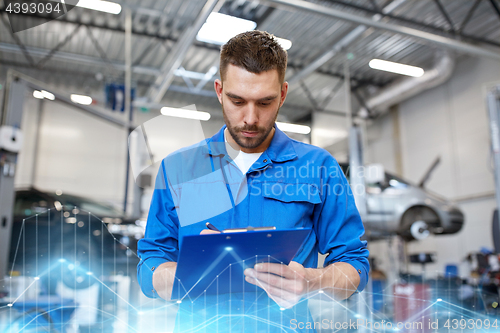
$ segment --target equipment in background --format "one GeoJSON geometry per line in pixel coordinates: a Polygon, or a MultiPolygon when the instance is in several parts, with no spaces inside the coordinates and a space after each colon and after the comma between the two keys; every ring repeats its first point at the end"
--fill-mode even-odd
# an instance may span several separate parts
{"type": "MultiPolygon", "coordinates": [[[[29,203],[24,212],[31,211],[37,218],[31,219],[25,215],[26,221],[39,222],[40,229],[28,227],[28,222],[24,224],[22,237],[17,236],[12,244],[16,249],[19,243],[21,249],[35,248],[35,252],[31,251],[22,256],[18,250],[16,260],[11,261],[20,263],[19,267],[8,265],[13,228],[16,224],[13,215],[15,198],[14,179],[16,168],[18,151],[22,143],[21,127],[25,99],[27,91],[44,90],[45,84],[16,71],[10,70],[7,79],[3,106],[0,112],[0,285],[0,296],[3,301],[9,300],[11,310],[15,311],[14,307],[22,304],[20,300],[14,301],[20,293],[13,293],[10,287],[11,279],[5,279],[8,269],[14,269],[10,276],[16,275],[15,269],[22,268],[16,273],[36,279],[45,287],[43,295],[54,293],[54,286],[63,285],[65,280],[75,289],[81,286],[83,291],[85,282],[90,283],[105,276],[115,276],[120,272],[135,271],[136,262],[132,262],[136,235],[143,232],[144,222],[134,220],[131,224],[114,218],[99,221],[98,228],[90,228],[96,225],[92,221],[101,219],[89,214],[84,215],[76,207],[64,208],[60,198],[53,200],[49,207],[47,200],[35,200],[39,205],[29,203]],[[123,253],[112,265],[90,265],[92,256],[98,253],[113,255],[123,253]],[[113,241],[109,251],[96,251],[107,246],[105,242],[99,242],[98,239],[105,239],[104,233],[114,234],[121,243],[113,241]],[[71,237],[61,240],[61,230],[81,231],[77,233],[73,232],[71,237]],[[46,248],[30,240],[34,239],[42,239],[48,237],[46,248]],[[58,237],[49,238],[49,231],[57,231],[54,225],[60,226],[58,237]],[[89,239],[102,245],[101,248],[88,243],[89,239]],[[54,214],[48,215],[48,210],[59,213],[57,221],[54,214]],[[26,234],[30,228],[38,238],[26,234]],[[86,229],[87,243],[80,232],[86,229]],[[69,249],[65,248],[64,240],[72,245],[69,249]],[[48,255],[40,256],[48,253],[51,249],[55,251],[52,256],[48,255]],[[44,217],[53,224],[43,224],[44,217]],[[28,264],[28,260],[35,262],[34,266],[28,264]],[[26,258],[26,264],[19,261],[26,258]],[[137,233],[133,230],[143,230],[137,233]],[[46,265],[35,265],[41,263],[46,265]]],[[[129,128],[129,123],[89,106],[76,103],[67,94],[50,89],[54,101],[68,105],[80,111],[121,128],[129,128]]],[[[88,210],[93,210],[97,207],[92,205],[88,210]]]]}
{"type": "Polygon", "coordinates": [[[18,128],[14,126],[0,126],[0,149],[9,152],[14,153],[18,153],[21,149],[23,142],[23,135],[22,131],[18,128]]]}
{"type": "Polygon", "coordinates": [[[380,270],[378,267],[376,258],[369,258],[370,262],[370,266],[371,270],[370,271],[371,276],[372,292],[372,303],[373,311],[380,312],[384,312],[384,304],[386,300],[384,298],[384,290],[386,289],[387,281],[387,277],[384,271],[380,270]]]}
{"type": "Polygon", "coordinates": [[[431,331],[428,324],[432,317],[432,312],[429,306],[431,298],[431,286],[425,279],[425,265],[435,261],[435,254],[431,253],[417,253],[408,256],[410,263],[422,265],[422,274],[421,279],[409,275],[399,283],[395,284],[393,288],[394,300],[394,322],[411,322],[410,328],[406,328],[405,332],[410,333],[426,333],[431,331]],[[418,313],[418,319],[414,316],[418,313]]]}
{"type": "Polygon", "coordinates": [[[498,210],[500,207],[500,83],[495,86],[490,87],[487,97],[487,104],[490,123],[491,152],[494,163],[494,173],[497,207],[497,211],[493,218],[494,223],[493,228],[493,235],[495,242],[495,246],[497,253],[499,249],[498,242],[499,235],[498,232],[500,228],[498,225],[498,210]]]}
{"type": "MultiPolygon", "coordinates": [[[[71,318],[78,306],[73,300],[56,296],[40,296],[36,299],[19,301],[12,304],[10,312],[16,310],[18,314],[13,317],[4,332],[59,332],[66,333],[71,318]]],[[[5,305],[0,303],[0,307],[5,305]]]]}
{"type": "Polygon", "coordinates": [[[424,280],[426,271],[425,266],[426,264],[435,262],[435,254],[433,253],[420,253],[416,254],[413,254],[409,255],[409,257],[410,263],[419,264],[422,266],[422,277],[424,280]]]}
{"type": "Polygon", "coordinates": [[[361,168],[359,162],[355,168],[346,163],[338,163],[347,178],[351,180],[350,185],[354,192],[366,191],[362,201],[355,201],[358,208],[364,201],[365,208],[364,213],[360,211],[365,228],[367,237],[373,240],[394,234],[398,234],[406,241],[419,240],[424,239],[430,235],[453,234],[458,232],[463,228],[464,218],[462,211],[451,202],[405,180],[385,171],[382,165],[373,164],[361,168]],[[355,186],[352,179],[361,173],[366,174],[362,183],[359,179],[355,186]],[[356,172],[353,170],[361,170],[356,172]]]}
{"type": "Polygon", "coordinates": [[[409,329],[407,329],[403,332],[410,333],[426,333],[431,331],[427,324],[432,317],[431,310],[429,307],[431,296],[431,291],[428,284],[420,283],[399,283],[394,285],[394,314],[393,321],[396,322],[411,323],[409,329]],[[414,314],[419,314],[418,319],[414,314]]]}
{"type": "MultiPolygon", "coordinates": [[[[5,92],[4,104],[1,110],[0,117],[0,281],[6,276],[13,219],[14,191],[14,180],[17,162],[17,157],[22,140],[22,136],[20,131],[26,87],[25,83],[19,79],[9,75],[7,81],[7,88],[5,92]]],[[[0,284],[0,291],[4,289],[4,286],[0,284]]]]}
{"type": "Polygon", "coordinates": [[[465,259],[469,265],[469,273],[466,279],[466,287],[464,286],[460,292],[460,298],[474,305],[475,309],[482,310],[489,314],[494,314],[498,315],[500,310],[498,307],[500,286],[500,258],[498,254],[493,253],[490,249],[484,247],[478,252],[473,252],[467,255],[465,259]]]}
{"type": "MultiPolygon", "coordinates": [[[[105,85],[105,89],[106,103],[106,107],[114,111],[118,111],[123,112],[125,111],[125,85],[123,84],[110,83],[105,85]]],[[[131,88],[131,102],[133,102],[135,98],[135,88],[131,88]]]]}
{"type": "Polygon", "coordinates": [[[363,138],[362,127],[354,125],[349,130],[349,163],[339,163],[349,181],[356,204],[366,230],[366,237],[373,240],[383,238],[392,234],[398,234],[406,241],[421,240],[426,238],[431,234],[440,235],[457,233],[463,228],[464,220],[464,215],[460,209],[448,200],[425,190],[425,183],[429,180],[432,173],[440,162],[439,155],[435,160],[424,175],[418,186],[389,173],[385,172],[383,165],[379,164],[364,165],[363,158],[363,138]]]}
{"type": "Polygon", "coordinates": [[[490,250],[486,248],[481,248],[480,252],[474,252],[469,254],[466,258],[470,266],[470,276],[474,279],[478,279],[484,281],[490,278],[495,278],[496,275],[500,273],[499,256],[498,254],[495,254],[490,250]]]}
{"type": "Polygon", "coordinates": [[[495,209],[492,220],[492,232],[493,242],[495,249],[495,253],[500,253],[500,226],[498,209],[495,209]]]}

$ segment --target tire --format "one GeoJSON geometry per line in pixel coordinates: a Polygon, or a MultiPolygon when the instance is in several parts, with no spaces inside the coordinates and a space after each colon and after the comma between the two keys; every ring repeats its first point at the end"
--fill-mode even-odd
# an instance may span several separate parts
{"type": "Polygon", "coordinates": [[[401,219],[400,228],[398,233],[404,241],[408,241],[421,240],[427,238],[430,234],[433,227],[440,224],[439,220],[436,213],[430,208],[426,206],[416,206],[407,210],[403,215],[401,219]]]}
{"type": "Polygon", "coordinates": [[[430,234],[428,225],[425,221],[419,220],[420,221],[416,221],[411,225],[410,230],[411,235],[413,239],[420,240],[427,238],[430,234]]]}

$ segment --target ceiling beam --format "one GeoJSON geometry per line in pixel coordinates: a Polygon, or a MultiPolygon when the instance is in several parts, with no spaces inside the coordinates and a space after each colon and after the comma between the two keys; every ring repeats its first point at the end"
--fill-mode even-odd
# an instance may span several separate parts
{"type": "MultiPolygon", "coordinates": [[[[290,85],[296,84],[312,73],[335,56],[349,45],[366,31],[368,27],[364,25],[359,25],[348,33],[341,39],[337,42],[329,49],[298,72],[288,80],[290,85]]],[[[385,6],[382,12],[387,13],[391,12],[404,2],[406,0],[395,0],[385,6]]],[[[378,14],[375,14],[372,19],[376,21],[380,20],[382,16],[378,14]]]]}
{"type": "MultiPolygon", "coordinates": [[[[67,24],[76,25],[80,25],[92,28],[103,30],[116,32],[124,34],[126,30],[120,25],[114,26],[114,27],[102,24],[98,24],[93,21],[93,17],[91,17],[92,21],[84,20],[80,17],[78,17],[74,20],[68,19],[66,15],[60,17],[55,20],[46,23],[55,22],[53,23],[62,22],[67,24]]],[[[180,38],[176,38],[169,35],[163,35],[158,33],[148,32],[148,29],[140,30],[133,27],[132,32],[132,36],[142,37],[146,37],[163,41],[177,42],[180,38]]],[[[218,51],[221,49],[218,46],[206,43],[199,42],[195,44],[198,47],[218,51]]],[[[22,17],[27,17],[37,19],[46,20],[46,18],[41,15],[37,14],[22,14],[22,17]]],[[[10,15],[17,16],[21,16],[21,14],[8,13],[10,15]]],[[[10,25],[8,28],[10,32],[10,25]]],[[[0,10],[1,12],[5,10],[0,10]]]]}
{"type": "Polygon", "coordinates": [[[466,16],[460,25],[458,29],[458,33],[461,34],[472,17],[478,6],[480,5],[481,1],[482,0],[476,0],[469,10],[466,16]]]}
{"type": "Polygon", "coordinates": [[[169,54],[161,66],[161,71],[148,93],[148,98],[155,103],[159,103],[162,99],[169,86],[173,80],[175,71],[180,67],[188,50],[193,43],[198,32],[216,6],[222,6],[225,0],[208,0],[202,9],[192,26],[184,30],[178,41],[169,54]]]}
{"type": "MultiPolygon", "coordinates": [[[[109,62],[105,63],[101,58],[87,56],[64,52],[57,52],[51,56],[55,60],[67,61],[80,64],[85,64],[98,67],[110,65],[115,69],[121,71],[125,71],[125,64],[114,62],[109,62]]],[[[205,83],[212,81],[216,78],[215,74],[212,70],[207,73],[201,73],[184,70],[180,68],[173,72],[175,76],[198,80],[205,83]]],[[[132,71],[137,74],[141,74],[153,76],[156,76],[160,70],[154,67],[140,66],[133,66],[132,71]]],[[[0,43],[0,51],[7,53],[18,54],[22,54],[22,52],[16,44],[0,43]]],[[[25,48],[32,56],[39,58],[47,57],[51,50],[30,47],[25,48]]],[[[16,66],[27,67],[35,69],[41,69],[34,65],[17,63],[16,66]]]]}
{"type": "MultiPolygon", "coordinates": [[[[54,58],[74,62],[92,63],[95,65],[105,66],[101,59],[70,53],[59,52],[58,52],[54,58]],[[97,63],[93,61],[89,62],[88,57],[97,61],[97,63]],[[59,53],[63,53],[63,57],[57,57],[59,53]]],[[[84,22],[80,20],[76,21],[68,20],[65,15],[54,21],[57,22],[63,22],[69,25],[80,25],[96,29],[113,31],[121,33],[125,33],[123,29],[119,27],[112,27],[99,25],[94,22],[84,22]]],[[[165,36],[144,31],[133,30],[133,36],[155,39],[166,42],[176,42],[180,39],[169,36],[165,36]]],[[[134,64],[133,67],[133,72],[139,74],[158,75],[159,69],[145,66],[141,66],[134,64]]],[[[197,42],[193,45],[198,48],[213,50],[220,53],[220,46],[200,42],[197,42]]],[[[357,79],[357,81],[362,81],[367,84],[378,86],[383,86],[388,82],[380,82],[372,80],[367,80],[357,79]]],[[[319,69],[316,72],[333,77],[342,77],[342,74],[332,72],[319,69]]],[[[38,50],[46,55],[45,49],[27,47],[30,52],[34,52],[31,50],[38,50]]],[[[299,68],[302,66],[297,66],[289,59],[288,66],[292,68],[299,68]]],[[[114,62],[113,65],[119,68],[124,68],[124,65],[114,62]]],[[[0,43],[0,45],[14,45],[12,44],[0,43]]],[[[32,14],[28,15],[37,18],[38,16],[32,14]]],[[[7,49],[4,51],[13,51],[7,49]]],[[[38,54],[34,54],[35,57],[38,54]]]]}
{"type": "Polygon", "coordinates": [[[450,27],[451,32],[454,33],[456,32],[455,26],[451,18],[447,12],[444,6],[440,1],[441,0],[434,0],[435,3],[442,15],[445,19],[450,27]]]}
{"type": "MultiPolygon", "coordinates": [[[[291,112],[296,112],[301,114],[300,118],[292,117],[288,121],[303,123],[311,120],[311,115],[313,111],[319,112],[323,112],[340,116],[345,117],[345,113],[340,111],[332,110],[323,108],[316,110],[300,105],[291,104],[288,102],[283,106],[282,111],[291,112]]],[[[40,69],[36,68],[37,71],[44,73],[56,73],[65,76],[67,80],[73,80],[74,76],[83,77],[87,79],[95,79],[93,75],[89,73],[76,70],[68,71],[49,67],[45,67],[40,69]]],[[[214,90],[205,90],[197,91],[191,90],[186,87],[171,85],[169,91],[185,94],[203,97],[214,98],[213,101],[216,101],[216,94],[214,90]]],[[[148,103],[138,98],[133,104],[136,107],[147,107],[159,109],[165,105],[161,104],[148,103]]],[[[0,65],[22,68],[32,69],[33,67],[25,63],[4,61],[0,59],[0,65]]],[[[146,81],[136,81],[137,86],[148,87],[150,83],[146,81]]],[[[36,89],[39,90],[43,88],[43,84],[40,83],[36,89]]],[[[220,116],[210,112],[214,118],[220,116]]],[[[97,100],[99,104],[104,103],[100,100],[97,100]]],[[[33,77],[31,80],[35,80],[33,77]]]]}
{"type": "MultiPolygon", "coordinates": [[[[73,102],[68,94],[53,88],[51,88],[50,91],[54,96],[56,100],[64,103],[70,106],[80,110],[85,111],[91,115],[92,115],[115,125],[126,128],[128,124],[120,119],[117,118],[108,113],[101,112],[101,111],[96,109],[92,106],[83,105],[73,102]]],[[[47,89],[47,85],[43,82],[39,81],[24,74],[13,70],[9,70],[8,75],[12,75],[12,77],[20,79],[24,81],[28,87],[34,90],[40,90],[47,89]]]]}
{"type": "Polygon", "coordinates": [[[490,2],[493,8],[499,17],[500,17],[500,10],[499,6],[496,2],[495,0],[490,0],[490,2]]]}
{"type": "MultiPolygon", "coordinates": [[[[405,17],[391,14],[385,14],[372,8],[364,7],[356,4],[352,2],[347,2],[340,0],[326,0],[329,2],[343,6],[349,8],[351,8],[366,12],[367,13],[384,15],[382,16],[407,24],[424,29],[433,31],[437,33],[446,35],[450,37],[454,37],[454,35],[451,35],[448,30],[439,26],[433,25],[432,23],[416,21],[405,17]]],[[[494,46],[500,47],[500,43],[496,41],[483,38],[463,33],[459,28],[458,35],[462,38],[471,42],[483,43],[488,44],[494,46]]],[[[477,0],[480,2],[483,0],[477,0]]]]}
{"type": "MultiPolygon", "coordinates": [[[[102,67],[108,65],[100,58],[94,57],[59,51],[59,52],[53,54],[51,58],[55,60],[60,60],[72,63],[84,64],[102,67]]],[[[154,67],[140,66],[133,66],[133,72],[139,74],[144,74],[154,76],[158,74],[159,69],[154,67]]],[[[50,52],[50,50],[46,49],[31,47],[25,47],[25,48],[33,58],[34,57],[45,58],[50,52]]],[[[23,53],[17,45],[8,43],[0,43],[0,51],[15,54],[21,54],[23,53]]],[[[115,68],[122,71],[126,70],[124,64],[110,61],[109,63],[115,68]]],[[[35,64],[33,68],[36,68],[35,64]]]]}
{"type": "Polygon", "coordinates": [[[336,19],[363,25],[411,37],[448,49],[475,56],[487,57],[496,60],[500,60],[500,50],[492,50],[446,37],[420,30],[399,25],[377,21],[370,18],[365,17],[326,7],[301,0],[264,0],[268,4],[307,11],[325,16],[332,17],[336,19]]]}
{"type": "MultiPolygon", "coordinates": [[[[59,51],[52,56],[52,59],[77,64],[85,64],[97,67],[104,67],[110,64],[117,70],[124,71],[125,67],[123,63],[120,63],[111,61],[107,64],[100,58],[59,51]]],[[[154,76],[158,74],[160,68],[138,65],[134,65],[132,68],[133,73],[154,76]]],[[[206,79],[207,73],[202,73],[177,69],[174,74],[180,77],[185,76],[191,79],[202,80],[206,79]]],[[[2,52],[14,54],[23,54],[18,45],[14,44],[0,42],[0,51],[2,52]]],[[[381,82],[372,80],[368,80],[360,78],[352,77],[352,81],[358,85],[371,85],[381,87],[390,82],[381,82]]],[[[42,58],[49,54],[50,50],[46,49],[31,47],[26,47],[26,49],[34,58],[42,58]]],[[[318,70],[317,73],[337,78],[343,79],[343,74],[329,71],[318,70]]],[[[17,66],[24,67],[30,67],[34,69],[38,69],[35,66],[27,63],[25,64],[18,63],[17,66]]],[[[297,67],[292,63],[288,65],[291,69],[297,67]]],[[[218,76],[214,75],[208,82],[212,81],[218,76]]]]}
{"type": "Polygon", "coordinates": [[[8,22],[7,23],[6,15],[0,15],[0,19],[2,23],[3,23],[11,37],[13,38],[19,49],[29,63],[34,66],[36,64],[35,63],[29,52],[28,50],[27,52],[26,46],[23,44],[18,35],[15,34],[12,30],[8,22]]]}

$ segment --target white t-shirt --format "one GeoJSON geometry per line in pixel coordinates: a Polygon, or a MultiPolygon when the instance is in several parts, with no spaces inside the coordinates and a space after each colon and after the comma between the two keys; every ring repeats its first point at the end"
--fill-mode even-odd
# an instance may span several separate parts
{"type": "Polygon", "coordinates": [[[240,150],[240,151],[233,149],[228,143],[226,135],[226,131],[224,131],[224,139],[226,143],[226,149],[229,155],[233,160],[239,168],[244,175],[246,174],[249,169],[258,159],[262,153],[246,153],[240,150]]]}

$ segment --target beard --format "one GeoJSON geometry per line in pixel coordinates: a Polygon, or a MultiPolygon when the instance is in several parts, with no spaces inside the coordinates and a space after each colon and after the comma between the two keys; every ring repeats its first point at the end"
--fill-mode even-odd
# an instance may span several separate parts
{"type": "Polygon", "coordinates": [[[254,149],[260,146],[266,139],[269,135],[273,128],[278,115],[279,109],[276,111],[276,115],[273,121],[268,126],[264,127],[260,127],[256,125],[252,125],[237,127],[239,126],[233,126],[228,119],[222,103],[223,116],[227,127],[228,131],[238,146],[247,149],[254,149]],[[241,132],[247,132],[257,132],[258,134],[254,137],[245,137],[241,132]]]}

